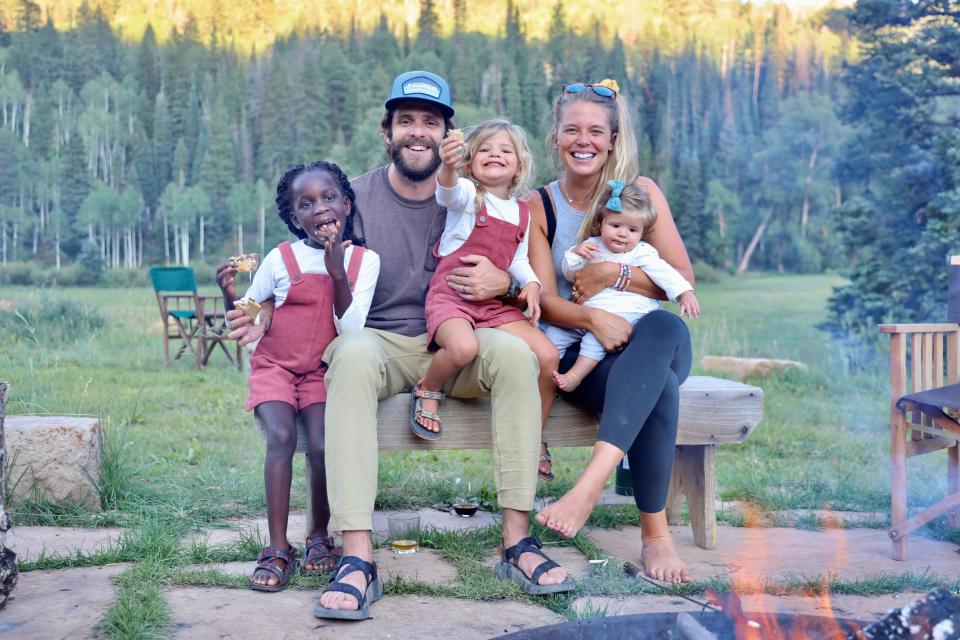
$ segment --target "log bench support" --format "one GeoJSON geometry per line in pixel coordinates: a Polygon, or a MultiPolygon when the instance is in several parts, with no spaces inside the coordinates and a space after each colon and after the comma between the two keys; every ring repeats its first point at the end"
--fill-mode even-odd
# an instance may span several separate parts
{"type": "MultiPolygon", "coordinates": [[[[715,548],[717,540],[715,502],[716,480],[715,467],[716,445],[743,442],[759,423],[763,412],[763,391],[758,387],[707,376],[691,376],[681,387],[681,401],[676,453],[667,506],[668,522],[680,525],[683,496],[686,500],[696,544],[705,549],[715,548]]],[[[460,399],[448,398],[443,408],[444,429],[442,438],[435,441],[422,440],[413,435],[409,426],[409,394],[405,393],[381,400],[378,410],[379,451],[416,450],[451,450],[491,448],[490,402],[488,398],[460,399]]],[[[597,416],[582,411],[559,398],[551,411],[544,435],[551,447],[591,446],[595,443],[598,424],[597,416]]],[[[307,440],[303,425],[299,423],[297,452],[307,453],[307,440]]]]}

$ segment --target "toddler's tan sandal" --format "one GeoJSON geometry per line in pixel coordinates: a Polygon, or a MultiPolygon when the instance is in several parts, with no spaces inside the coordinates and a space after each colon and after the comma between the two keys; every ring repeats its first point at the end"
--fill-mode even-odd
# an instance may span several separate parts
{"type": "Polygon", "coordinates": [[[426,440],[436,440],[441,436],[442,428],[442,422],[440,416],[436,412],[427,411],[422,408],[422,399],[429,399],[441,402],[446,398],[444,392],[427,390],[419,388],[424,379],[420,379],[414,387],[411,393],[411,403],[410,420],[411,428],[414,434],[419,437],[426,440]],[[441,430],[435,432],[428,429],[418,422],[418,418],[424,418],[435,421],[441,426],[441,430]]]}

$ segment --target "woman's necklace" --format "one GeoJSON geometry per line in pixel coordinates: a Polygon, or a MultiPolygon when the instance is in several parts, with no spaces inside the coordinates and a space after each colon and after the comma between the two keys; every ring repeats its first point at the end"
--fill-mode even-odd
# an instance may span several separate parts
{"type": "Polygon", "coordinates": [[[562,194],[567,201],[571,204],[578,205],[582,205],[587,203],[590,199],[589,194],[584,200],[575,200],[568,195],[567,191],[564,187],[565,182],[565,178],[559,181],[559,186],[562,194]]]}

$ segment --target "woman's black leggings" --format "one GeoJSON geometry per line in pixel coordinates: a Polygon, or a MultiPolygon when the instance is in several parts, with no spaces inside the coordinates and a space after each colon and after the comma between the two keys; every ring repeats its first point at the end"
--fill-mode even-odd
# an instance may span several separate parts
{"type": "MultiPolygon", "coordinates": [[[[674,454],[679,414],[679,387],[690,373],[692,353],[689,332],[683,321],[673,314],[662,310],[656,310],[642,317],[635,325],[628,346],[618,353],[609,353],[572,393],[565,395],[577,405],[602,413],[597,440],[607,442],[627,452],[636,505],[640,511],[647,513],[660,512],[665,507],[674,454]]],[[[572,366],[579,352],[578,345],[566,350],[559,371],[564,372],[572,366]]]]}

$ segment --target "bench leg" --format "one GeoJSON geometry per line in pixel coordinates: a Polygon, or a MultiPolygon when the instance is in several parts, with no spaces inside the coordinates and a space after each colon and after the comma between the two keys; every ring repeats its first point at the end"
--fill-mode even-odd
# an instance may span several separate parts
{"type": "MultiPolygon", "coordinates": [[[[948,494],[952,495],[960,491],[960,443],[948,448],[948,494]]],[[[960,527],[960,509],[956,509],[949,513],[948,522],[951,527],[960,527]]]]}
{"type": "MultiPolygon", "coordinates": [[[[891,429],[890,464],[891,472],[891,532],[897,532],[908,518],[907,503],[906,454],[906,426],[903,416],[898,410],[892,414],[891,429]]],[[[892,556],[894,560],[903,561],[907,559],[907,535],[892,540],[892,556]]]]}
{"type": "Polygon", "coordinates": [[[679,469],[681,487],[686,497],[695,543],[703,549],[715,549],[717,540],[717,531],[715,505],[716,490],[715,467],[715,445],[682,445],[677,447],[677,465],[679,469]]]}
{"type": "Polygon", "coordinates": [[[682,524],[683,492],[681,488],[680,471],[680,447],[677,447],[668,490],[666,509],[667,520],[669,525],[674,526],[682,524]]]}

